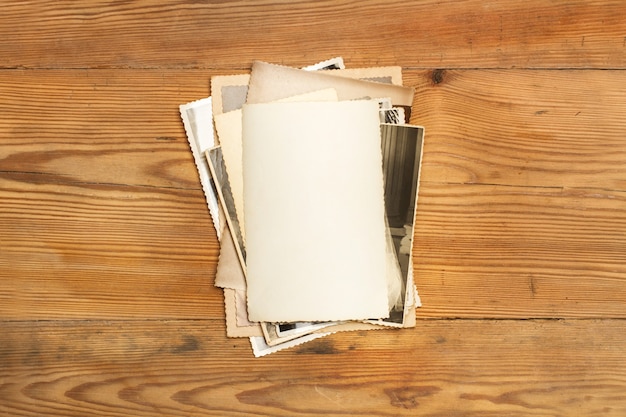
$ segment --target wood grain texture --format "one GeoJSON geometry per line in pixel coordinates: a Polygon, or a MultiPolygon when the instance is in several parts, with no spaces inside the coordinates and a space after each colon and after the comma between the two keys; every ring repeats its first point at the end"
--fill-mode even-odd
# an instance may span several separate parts
{"type": "Polygon", "coordinates": [[[589,189],[422,183],[416,221],[414,261],[416,281],[425,306],[418,311],[418,316],[453,317],[626,317],[625,301],[626,271],[626,192],[589,189]]]}
{"type": "MultiPolygon", "coordinates": [[[[37,319],[76,317],[127,318],[174,317],[222,317],[221,296],[212,286],[218,247],[201,193],[188,191],[134,187],[85,185],[79,186],[32,183],[32,176],[16,174],[0,182],[3,192],[0,214],[3,250],[0,257],[0,293],[4,297],[0,310],[4,318],[37,319]]],[[[483,185],[449,185],[425,182],[422,186],[417,217],[415,262],[417,282],[425,302],[419,316],[483,317],[625,317],[624,292],[626,232],[625,192],[588,189],[560,189],[483,185]]]]}
{"type": "MultiPolygon", "coordinates": [[[[626,191],[626,144],[622,138],[626,127],[626,76],[623,71],[466,70],[462,71],[404,71],[405,83],[417,89],[411,122],[424,125],[428,130],[423,168],[423,181],[455,183],[476,183],[558,187],[588,187],[626,191]]],[[[178,105],[209,95],[208,79],[218,71],[185,70],[17,70],[0,72],[0,109],[5,117],[0,120],[0,130],[6,146],[0,147],[0,171],[46,174],[61,183],[98,183],[198,189],[198,181],[178,112],[178,105]]]]}
{"type": "Polygon", "coordinates": [[[423,180],[452,183],[502,184],[539,187],[589,187],[610,190],[626,190],[626,142],[623,137],[626,130],[626,75],[625,71],[517,70],[499,70],[451,71],[437,70],[426,74],[419,72],[406,72],[406,81],[417,88],[412,121],[426,126],[427,134],[423,170],[423,180]]]}
{"type": "Polygon", "coordinates": [[[11,1],[3,3],[3,18],[0,27],[0,67],[55,68],[134,68],[143,67],[240,69],[248,67],[254,58],[301,66],[340,54],[356,65],[396,65],[425,68],[558,68],[623,68],[626,63],[626,12],[621,1],[582,0],[562,2],[499,0],[469,0],[450,2],[432,0],[419,2],[330,0],[316,2],[260,0],[250,2],[230,1],[169,1],[149,0],[134,2],[101,0],[86,2],[11,1]]]}
{"type": "Polygon", "coordinates": [[[83,70],[44,70],[32,71],[17,70],[0,72],[0,110],[4,116],[0,121],[0,131],[5,146],[0,148],[0,171],[47,174],[46,182],[110,184],[173,188],[200,189],[197,176],[178,110],[180,104],[209,96],[209,74],[205,71],[176,71],[172,72],[133,70],[105,71],[83,70]]]}
{"type": "Polygon", "coordinates": [[[0,254],[0,315],[3,319],[110,318],[154,318],[183,317],[202,318],[223,316],[223,299],[219,291],[212,286],[218,252],[217,241],[202,192],[141,187],[81,184],[76,186],[46,183],[42,175],[5,174],[0,177],[0,225],[2,250],[0,254]]]}
{"type": "Polygon", "coordinates": [[[207,1],[31,1],[3,1],[0,27],[0,414],[10,416],[372,416],[491,417],[622,416],[626,414],[626,320],[626,141],[626,9],[622,1],[463,0],[459,1],[207,1]],[[253,358],[248,340],[225,337],[222,296],[213,283],[219,247],[178,113],[178,105],[208,96],[210,75],[243,72],[255,58],[298,67],[341,54],[349,66],[402,65],[405,83],[417,89],[411,120],[427,127],[413,259],[422,302],[416,329],[338,334],[260,359],[253,358]]]}
{"type": "Polygon", "coordinates": [[[408,415],[435,416],[563,416],[567,415],[620,416],[626,412],[626,365],[623,360],[626,326],[623,321],[572,320],[568,321],[419,321],[416,329],[336,334],[262,359],[251,358],[246,340],[225,339],[222,321],[194,321],[110,322],[16,322],[3,325],[4,343],[0,345],[0,413],[15,416],[78,416],[82,415],[135,416],[239,416],[260,415],[395,416],[408,415]]]}
{"type": "MultiPolygon", "coordinates": [[[[624,317],[626,222],[624,211],[626,132],[626,82],[622,71],[478,70],[470,71],[405,71],[406,83],[417,89],[412,121],[427,127],[416,235],[416,274],[425,303],[420,315],[435,317],[624,317]]],[[[0,106],[7,117],[0,121],[5,146],[0,147],[2,251],[0,257],[1,293],[10,294],[0,306],[3,316],[18,319],[85,317],[119,318],[138,317],[221,317],[222,299],[211,287],[218,247],[177,110],[178,104],[207,95],[209,72],[196,70],[19,70],[2,75],[0,106]]]]}

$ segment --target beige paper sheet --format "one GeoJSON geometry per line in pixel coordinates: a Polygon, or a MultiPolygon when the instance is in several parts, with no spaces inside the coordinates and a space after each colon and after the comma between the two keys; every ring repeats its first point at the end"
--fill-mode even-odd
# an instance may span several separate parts
{"type": "Polygon", "coordinates": [[[349,78],[386,83],[397,85],[403,85],[402,72],[401,67],[397,66],[388,66],[386,67],[353,68],[350,68],[331,72],[331,75],[336,75],[349,78]]]}
{"type": "Polygon", "coordinates": [[[245,291],[246,285],[245,276],[241,265],[239,261],[238,256],[233,239],[232,234],[228,227],[222,233],[222,238],[220,242],[220,251],[217,268],[215,282],[215,286],[223,288],[227,288],[241,290],[245,291]]]}
{"type": "Polygon", "coordinates": [[[224,109],[226,106],[227,112],[230,107],[228,103],[228,98],[223,98],[223,91],[232,87],[246,87],[246,91],[249,83],[250,75],[248,74],[239,74],[235,75],[220,75],[211,77],[211,89],[212,105],[213,117],[220,114],[225,113],[224,109]]]}
{"type": "MultiPolygon", "coordinates": [[[[245,218],[243,208],[243,189],[244,185],[243,181],[242,152],[242,111],[240,109],[217,115],[214,118],[215,125],[219,135],[224,161],[228,175],[237,215],[242,235],[245,242],[245,218]]],[[[282,99],[278,102],[315,101],[338,101],[337,94],[333,88],[321,90],[282,99]]]]}
{"type": "MultiPolygon", "coordinates": [[[[220,75],[211,77],[211,88],[213,112],[214,116],[234,110],[240,109],[241,96],[245,93],[247,96],[247,90],[250,78],[250,74],[238,74],[234,75],[220,75]]],[[[382,67],[356,68],[332,70],[330,74],[336,76],[364,80],[374,81],[397,85],[403,85],[401,67],[397,66],[384,66],[382,67]]],[[[219,139],[216,137],[216,144],[219,144],[219,139]]],[[[219,137],[219,129],[216,129],[219,137]]]]}
{"type": "Polygon", "coordinates": [[[256,60],[253,64],[247,96],[247,103],[265,103],[275,101],[283,98],[326,88],[336,88],[340,100],[351,100],[365,97],[378,98],[389,97],[395,106],[412,106],[414,92],[413,88],[389,84],[360,80],[333,75],[336,71],[317,71],[311,72],[283,66],[271,64],[256,60]]]}
{"type": "Polygon", "coordinates": [[[243,337],[264,336],[260,324],[255,324],[248,326],[237,324],[237,301],[236,290],[226,288],[224,291],[224,295],[226,323],[226,331],[228,337],[243,337]]]}
{"type": "Polygon", "coordinates": [[[245,105],[243,109],[243,143],[244,209],[246,220],[248,307],[250,320],[276,322],[299,321],[350,320],[387,317],[386,247],[381,149],[377,103],[372,101],[278,103],[245,105]]]}

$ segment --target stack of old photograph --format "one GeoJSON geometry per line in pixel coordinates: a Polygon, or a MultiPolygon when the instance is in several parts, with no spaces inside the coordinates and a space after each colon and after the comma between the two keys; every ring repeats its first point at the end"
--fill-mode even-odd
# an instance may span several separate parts
{"type": "Polygon", "coordinates": [[[256,61],[248,74],[212,76],[210,97],[179,106],[181,115],[221,248],[214,285],[223,289],[227,337],[249,337],[254,355],[258,357],[339,332],[415,327],[416,308],[421,306],[413,276],[412,249],[424,134],[424,127],[408,124],[415,89],[403,86],[400,67],[345,68],[342,58],[335,58],[300,69],[256,61]]]}

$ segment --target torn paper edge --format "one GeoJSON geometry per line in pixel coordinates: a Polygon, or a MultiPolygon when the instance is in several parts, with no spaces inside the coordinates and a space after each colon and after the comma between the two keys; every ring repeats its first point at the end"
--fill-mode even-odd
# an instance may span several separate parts
{"type": "Polygon", "coordinates": [[[215,142],[213,126],[212,103],[212,97],[207,98],[180,105],[179,109],[187,137],[198,173],[209,211],[211,215],[218,239],[221,239],[221,231],[219,209],[216,191],[211,183],[208,165],[204,151],[214,146],[215,142]],[[198,122],[200,120],[206,124],[202,130],[206,135],[199,135],[198,122]],[[190,118],[190,112],[201,111],[200,117],[190,118]]]}
{"type": "Polygon", "coordinates": [[[415,88],[362,80],[342,76],[336,71],[320,71],[310,72],[291,67],[269,63],[257,60],[253,62],[247,99],[248,104],[260,103],[272,101],[291,95],[307,92],[307,87],[311,87],[308,91],[322,88],[333,87],[337,89],[340,100],[350,100],[366,96],[373,97],[390,97],[395,106],[411,106],[414,98],[415,88]]]}
{"type": "Polygon", "coordinates": [[[335,57],[327,60],[322,61],[315,64],[303,67],[301,69],[309,71],[324,70],[332,70],[345,69],[345,65],[342,57],[335,57]]]}
{"type": "Polygon", "coordinates": [[[264,337],[250,337],[250,342],[252,347],[253,353],[256,358],[260,357],[286,349],[303,344],[312,340],[327,336],[333,333],[314,333],[275,346],[270,346],[266,344],[264,337]]]}
{"type": "Polygon", "coordinates": [[[226,321],[226,329],[227,337],[233,338],[246,337],[256,337],[258,336],[263,337],[263,333],[260,325],[246,326],[239,326],[236,321],[237,315],[236,298],[235,290],[229,289],[224,289],[224,302],[226,321]]]}
{"type": "Polygon", "coordinates": [[[391,84],[400,86],[403,85],[402,68],[399,66],[379,66],[377,67],[349,68],[336,72],[334,71],[330,74],[337,75],[349,78],[359,79],[365,81],[380,82],[376,79],[386,78],[390,78],[391,84]]]}
{"type": "Polygon", "coordinates": [[[261,323],[261,327],[265,341],[268,346],[276,346],[283,343],[300,338],[312,333],[323,333],[327,331],[325,329],[334,325],[334,322],[327,322],[315,323],[309,322],[305,323],[301,322],[295,322],[294,325],[299,325],[304,326],[287,333],[286,331],[284,335],[278,333],[277,328],[279,324],[263,322],[261,323]]]}
{"type": "Polygon", "coordinates": [[[225,212],[226,223],[231,233],[238,257],[244,276],[246,275],[245,249],[237,215],[235,209],[234,204],[229,204],[224,195],[225,192],[230,193],[230,188],[228,180],[228,175],[224,166],[221,150],[221,146],[217,146],[205,151],[205,158],[208,162],[209,172],[218,195],[218,200],[225,212]],[[225,181],[219,181],[220,178],[217,174],[217,167],[215,167],[212,155],[219,156],[224,176],[220,177],[225,181]]]}
{"type": "MultiPolygon", "coordinates": [[[[265,340],[263,340],[265,348],[271,351],[264,352],[261,356],[272,353],[276,351],[303,344],[317,338],[318,337],[310,338],[309,336],[319,335],[326,336],[342,332],[372,331],[395,329],[400,329],[400,327],[387,326],[370,323],[354,321],[349,322],[338,322],[332,325],[319,329],[317,329],[311,333],[304,334],[298,337],[293,338],[288,341],[277,344],[272,343],[271,345],[265,340]],[[270,350],[275,347],[280,349],[270,350]]],[[[413,311],[413,318],[412,323],[409,327],[415,327],[415,309],[413,306],[409,311],[413,311]]]]}

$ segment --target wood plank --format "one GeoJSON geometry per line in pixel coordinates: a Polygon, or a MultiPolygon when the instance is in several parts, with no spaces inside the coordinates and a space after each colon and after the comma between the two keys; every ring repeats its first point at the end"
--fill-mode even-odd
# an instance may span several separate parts
{"type": "MultiPolygon", "coordinates": [[[[407,83],[418,88],[412,121],[425,124],[427,131],[418,222],[416,266],[425,306],[419,313],[426,316],[501,317],[625,317],[622,307],[624,227],[623,198],[626,183],[624,130],[625,86],[621,71],[507,71],[446,71],[435,84],[432,71],[407,71],[407,83]],[[512,185],[519,188],[444,185],[455,182],[512,185]]],[[[222,300],[211,286],[217,254],[217,244],[177,110],[178,104],[202,97],[207,89],[208,71],[114,70],[31,71],[17,70],[2,73],[0,106],[7,117],[0,120],[0,132],[5,146],[0,147],[1,215],[0,286],[7,300],[0,305],[1,314],[18,320],[77,317],[222,317],[222,300]],[[129,295],[140,289],[136,299],[129,295]]]]}
{"type": "Polygon", "coordinates": [[[0,108],[4,116],[0,121],[0,236],[0,316],[5,318],[42,320],[72,317],[76,318],[223,317],[223,298],[213,285],[218,248],[217,241],[178,112],[178,105],[210,94],[207,71],[178,71],[167,76],[158,71],[35,71],[13,70],[0,73],[0,108]]]}
{"type": "Polygon", "coordinates": [[[396,65],[424,68],[624,68],[626,61],[625,49],[626,11],[621,0],[550,2],[535,0],[522,2],[510,0],[419,1],[354,2],[350,0],[296,1],[257,0],[252,2],[224,1],[197,1],[181,2],[153,0],[134,2],[100,0],[88,2],[4,2],[0,32],[0,67],[5,68],[147,68],[205,68],[238,69],[247,68],[254,58],[294,65],[303,65],[342,54],[351,65],[396,65]]]}
{"type": "Polygon", "coordinates": [[[180,104],[209,96],[209,74],[205,71],[143,71],[109,70],[103,71],[83,70],[61,71],[49,70],[33,71],[16,70],[0,72],[0,110],[4,116],[0,121],[0,135],[3,139],[3,145],[0,149],[0,172],[13,172],[47,174],[46,182],[114,184],[177,188],[199,189],[200,185],[178,109],[180,104]]]}
{"type": "Polygon", "coordinates": [[[626,255],[625,85],[626,9],[620,0],[541,1],[481,0],[437,1],[261,0],[44,2],[4,1],[0,23],[0,387],[0,416],[252,416],[527,416],[626,416],[625,305],[626,255]],[[406,83],[418,89],[412,120],[428,128],[413,258],[423,306],[415,329],[341,333],[260,359],[253,359],[248,340],[225,338],[221,292],[213,286],[218,246],[178,114],[178,105],[208,95],[208,76],[244,71],[255,58],[299,67],[335,55],[345,56],[348,66],[402,65],[406,83]]]}
{"type": "MultiPolygon", "coordinates": [[[[626,126],[626,71],[574,71],[480,70],[476,71],[405,71],[405,83],[417,88],[412,121],[427,127],[423,175],[424,181],[500,184],[558,187],[585,187],[626,190],[626,142],[622,139],[626,126]]],[[[6,117],[0,119],[0,135],[5,146],[0,147],[0,172],[31,172],[49,175],[49,181],[64,183],[101,183],[199,189],[199,184],[178,111],[179,104],[208,96],[208,77],[225,71],[183,70],[16,70],[0,72],[0,109],[6,117]]]]}
{"type": "Polygon", "coordinates": [[[0,294],[0,315],[3,319],[44,320],[63,318],[223,318],[223,296],[213,285],[218,252],[217,240],[203,194],[199,191],[101,185],[63,185],[50,182],[48,176],[5,174],[0,177],[0,294]]]}
{"type": "MultiPolygon", "coordinates": [[[[3,249],[0,253],[0,317],[16,319],[189,317],[194,318],[222,318],[223,310],[221,295],[212,286],[218,249],[217,242],[201,193],[182,190],[85,185],[79,186],[24,182],[17,178],[1,182],[0,226],[3,249]]],[[[626,193],[565,188],[558,189],[483,185],[449,185],[427,182],[422,184],[417,217],[415,262],[417,283],[425,305],[417,314],[426,317],[626,317],[624,290],[626,271],[626,217],[624,209],[626,193]]]]}
{"type": "Polygon", "coordinates": [[[109,416],[195,416],[292,415],[363,416],[419,415],[436,416],[553,416],[557,415],[622,416],[626,411],[626,363],[623,359],[623,347],[626,342],[626,322],[619,320],[512,321],[420,320],[416,329],[346,333],[338,334],[260,359],[253,358],[246,340],[225,339],[220,321],[48,322],[2,322],[3,342],[0,346],[0,413],[15,416],[76,416],[105,414],[109,416]]]}
{"type": "Polygon", "coordinates": [[[623,135],[626,130],[626,71],[587,71],[469,70],[465,71],[436,71],[429,74],[409,71],[405,72],[406,83],[417,87],[412,122],[426,126],[426,133],[422,176],[425,181],[460,183],[474,183],[556,187],[586,187],[626,191],[626,142],[623,135]]]}
{"type": "MultiPolygon", "coordinates": [[[[178,191],[119,190],[3,182],[1,284],[5,299],[0,306],[3,317],[44,319],[70,317],[137,317],[139,305],[142,317],[222,317],[221,297],[211,287],[217,253],[217,243],[201,197],[178,191]]],[[[415,263],[418,283],[425,305],[418,313],[422,316],[521,317],[625,317],[623,293],[626,222],[623,211],[625,195],[621,192],[533,189],[518,187],[425,184],[422,188],[417,219],[415,263]]]]}
{"type": "Polygon", "coordinates": [[[424,305],[417,313],[420,317],[626,317],[626,210],[626,192],[595,189],[545,188],[486,185],[423,183],[420,192],[416,221],[414,262],[416,280],[424,305]]]}

